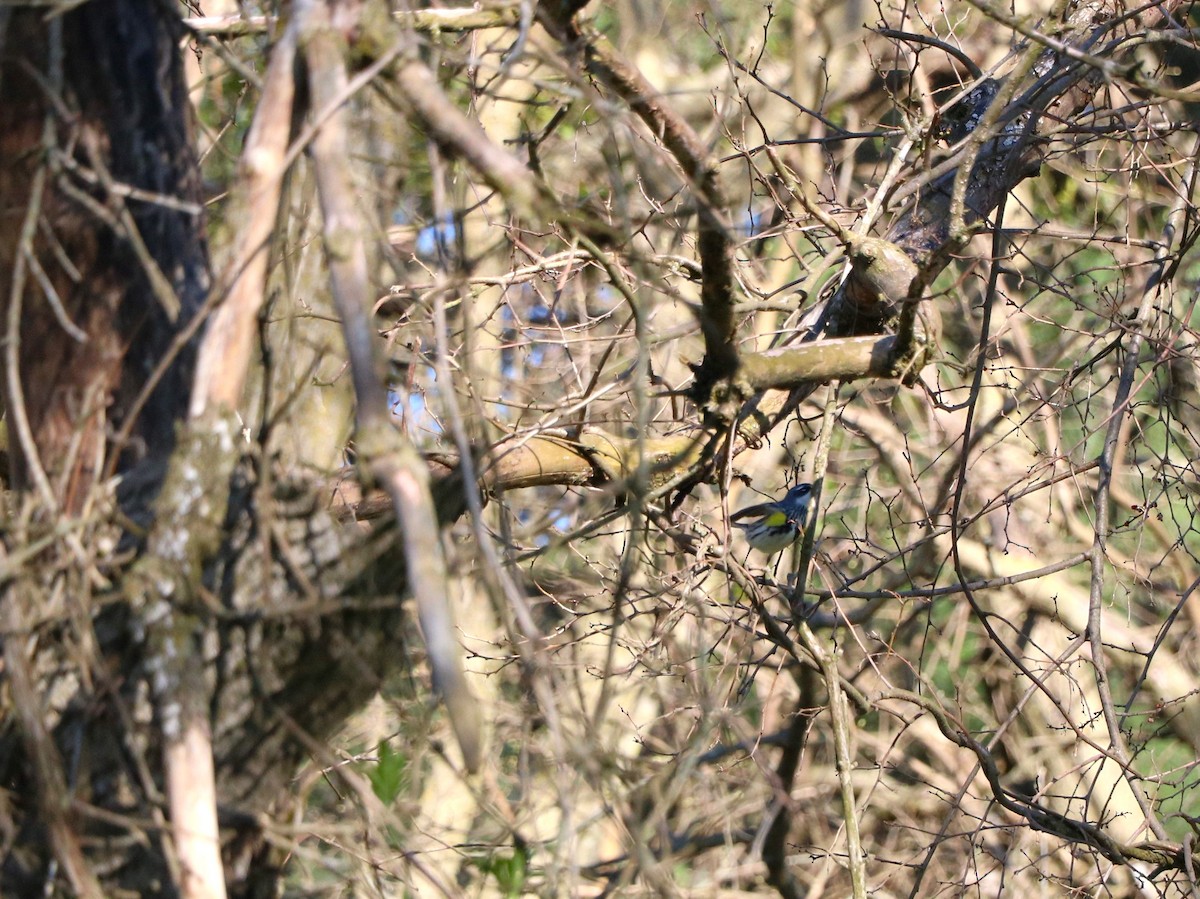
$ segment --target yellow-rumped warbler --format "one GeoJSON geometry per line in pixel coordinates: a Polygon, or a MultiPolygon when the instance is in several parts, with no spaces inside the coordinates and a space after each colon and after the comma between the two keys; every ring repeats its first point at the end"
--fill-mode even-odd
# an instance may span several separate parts
{"type": "Polygon", "coordinates": [[[801,483],[791,488],[780,501],[759,504],[738,510],[730,515],[730,522],[743,531],[747,541],[752,548],[769,555],[782,551],[800,538],[806,525],[809,500],[813,488],[811,483],[801,483]]]}

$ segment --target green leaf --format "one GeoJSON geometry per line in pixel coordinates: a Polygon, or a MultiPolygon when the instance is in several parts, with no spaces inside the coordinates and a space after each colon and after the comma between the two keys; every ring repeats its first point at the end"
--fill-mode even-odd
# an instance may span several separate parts
{"type": "Polygon", "coordinates": [[[408,786],[409,760],[403,753],[395,751],[385,742],[380,742],[377,752],[377,761],[374,767],[367,770],[367,774],[375,794],[384,804],[391,804],[400,793],[408,786]]]}

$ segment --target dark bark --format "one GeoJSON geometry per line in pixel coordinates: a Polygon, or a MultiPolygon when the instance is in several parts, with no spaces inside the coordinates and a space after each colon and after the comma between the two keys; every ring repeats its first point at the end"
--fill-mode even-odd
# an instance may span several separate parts
{"type": "MultiPolygon", "coordinates": [[[[58,500],[69,510],[78,510],[98,474],[95,462],[109,434],[127,429],[131,442],[109,450],[121,453],[123,466],[170,453],[175,423],[187,405],[194,343],[184,341],[138,412],[138,398],[206,297],[209,279],[199,182],[188,121],[188,104],[178,48],[178,19],[150,0],[95,0],[49,22],[41,10],[20,10],[7,14],[0,93],[0,205],[7,211],[0,232],[0,294],[8,304],[18,254],[33,255],[46,277],[26,270],[20,297],[20,391],[6,384],[6,407],[24,406],[39,459],[53,473],[72,465],[58,500]],[[22,242],[22,212],[32,204],[38,212],[33,239],[22,242]],[[65,314],[83,333],[72,335],[61,321],[65,314]],[[62,303],[57,312],[47,297],[51,291],[62,303]],[[77,450],[70,446],[78,428],[83,438],[77,450]]],[[[12,433],[14,483],[29,484],[30,462],[12,433]]]]}
{"type": "MultiPolygon", "coordinates": [[[[125,278],[118,327],[127,342],[117,408],[124,413],[206,298],[210,280],[199,174],[189,120],[190,106],[178,47],[182,34],[177,19],[153,0],[94,0],[81,6],[64,24],[66,73],[77,102],[107,137],[109,147],[107,163],[114,181],[193,204],[197,212],[174,209],[151,201],[127,203],[142,242],[175,294],[179,310],[171,312],[156,294],[145,267],[132,251],[130,241],[112,234],[113,266],[125,278]]],[[[135,432],[151,454],[161,454],[172,446],[175,422],[187,408],[196,341],[185,341],[138,417],[135,432]]]]}
{"type": "MultiPolygon", "coordinates": [[[[209,275],[175,14],[152,0],[95,0],[48,24],[41,11],[4,12],[0,102],[0,232],[0,295],[10,297],[18,254],[37,258],[63,307],[55,311],[31,274],[19,292],[19,377],[5,391],[10,413],[18,399],[29,420],[34,446],[53,483],[72,458],[84,460],[55,501],[69,511],[80,507],[102,471],[93,462],[105,448],[112,467],[127,471],[126,510],[146,520],[187,409],[196,335],[189,325],[205,301],[209,275]],[[33,205],[37,230],[23,229],[22,213],[33,205]],[[87,335],[81,342],[62,325],[64,314],[87,335]],[[125,427],[133,441],[117,445],[110,438],[125,427]],[[154,390],[142,390],[156,372],[161,375],[154,390]],[[83,447],[71,451],[79,428],[83,447]]],[[[408,618],[399,605],[406,574],[396,558],[394,523],[381,521],[374,537],[330,515],[313,484],[277,486],[271,501],[255,488],[255,469],[245,463],[229,485],[209,485],[230,493],[221,549],[204,570],[201,607],[183,609],[202,624],[193,647],[206,666],[229,891],[232,896],[271,895],[279,869],[258,831],[261,812],[275,806],[299,766],[378,690],[385,676],[407,665],[408,618]]],[[[49,761],[69,793],[69,815],[93,868],[111,894],[172,895],[176,889],[163,839],[161,732],[149,696],[145,626],[121,589],[126,567],[105,568],[114,588],[92,596],[81,586],[82,620],[35,613],[6,629],[5,640],[32,640],[35,686],[60,757],[49,761]],[[72,655],[78,640],[96,651],[72,655]]],[[[0,895],[40,894],[52,872],[53,852],[35,800],[54,779],[32,760],[10,713],[0,731],[0,783],[15,798],[0,823],[13,838],[0,864],[0,895]]],[[[2,602],[39,610],[72,564],[67,547],[55,542],[19,587],[10,583],[2,602]]],[[[14,485],[33,488],[31,459],[14,455],[14,485]]]]}
{"type": "MultiPolygon", "coordinates": [[[[3,367],[10,483],[42,499],[47,519],[55,509],[70,516],[84,512],[97,485],[115,470],[134,474],[125,493],[133,517],[143,518],[174,442],[175,426],[187,409],[195,344],[189,330],[207,295],[209,276],[203,214],[179,44],[179,19],[170,7],[148,0],[95,0],[54,18],[43,8],[0,10],[0,295],[14,365],[3,367]]],[[[158,803],[154,731],[133,725],[139,710],[139,626],[125,606],[109,602],[92,619],[87,586],[69,585],[82,614],[73,621],[50,618],[50,585],[64,586],[52,548],[2,598],[10,612],[4,640],[28,641],[44,719],[53,730],[75,821],[94,872],[104,872],[106,886],[147,895],[172,892],[152,811],[158,803]],[[93,809],[130,819],[129,827],[97,817],[93,809]]],[[[8,713],[0,740],[0,782],[18,798],[11,810],[12,841],[0,867],[0,894],[17,896],[42,893],[51,861],[35,799],[55,780],[44,759],[34,764],[27,755],[28,728],[14,728],[8,713]]],[[[21,532],[6,525],[7,552],[21,551],[21,532]]]]}

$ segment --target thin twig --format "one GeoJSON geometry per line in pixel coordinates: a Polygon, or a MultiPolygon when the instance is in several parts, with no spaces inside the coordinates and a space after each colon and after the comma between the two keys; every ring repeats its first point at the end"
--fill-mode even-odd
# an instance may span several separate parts
{"type": "MultiPolygon", "coordinates": [[[[5,407],[15,429],[25,468],[47,509],[56,511],[58,503],[46,472],[43,466],[28,417],[19,362],[21,345],[20,328],[26,279],[26,260],[30,255],[43,200],[46,177],[46,165],[40,165],[34,173],[13,267],[11,288],[6,319],[5,366],[7,395],[5,407]]],[[[51,126],[48,120],[43,133],[44,145],[48,145],[52,138],[51,126]]]]}

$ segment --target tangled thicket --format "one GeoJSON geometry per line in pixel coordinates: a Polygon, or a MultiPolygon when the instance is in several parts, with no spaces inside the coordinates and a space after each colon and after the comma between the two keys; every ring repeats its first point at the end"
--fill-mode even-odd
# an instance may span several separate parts
{"type": "MultiPolygon", "coordinates": [[[[257,335],[261,349],[240,412],[247,431],[210,598],[213,633],[254,617],[254,640],[271,637],[256,616],[293,620],[351,676],[356,648],[377,699],[333,736],[305,740],[294,723],[263,727],[307,762],[289,789],[291,817],[264,828],[289,889],[315,894],[539,894],[1004,896],[1046,887],[1092,895],[1186,895],[1198,887],[1191,855],[1200,719],[1196,696],[1200,531],[1194,526],[1200,426],[1196,320],[1197,57],[1190,8],[1173,4],[885,2],[854,18],[855,3],[619,2],[582,9],[543,0],[532,21],[527,6],[478,10],[471,21],[399,11],[395,46],[366,48],[344,95],[356,228],[374,249],[370,280],[393,420],[430,465],[467,679],[488,734],[479,775],[463,772],[461,707],[436,705],[422,635],[401,615],[392,507],[406,539],[403,507],[359,491],[343,463],[375,456],[361,412],[351,440],[354,389],[339,326],[338,249],[320,151],[291,158],[257,335]],[[729,511],[780,494],[799,478],[819,481],[819,517],[805,542],[776,560],[751,555],[728,524],[729,511]],[[254,574],[271,611],[227,601],[221,587],[260,543],[276,567],[254,574]],[[783,371],[768,350],[808,348],[835,374],[783,371]],[[861,370],[833,355],[856,340],[872,354],[861,370]],[[321,544],[326,527],[337,530],[351,564],[321,544]]],[[[216,270],[244,249],[245,207],[225,202],[282,30],[194,21],[192,73],[216,270]]],[[[92,519],[51,532],[60,563],[13,581],[47,600],[19,628],[70,642],[129,568],[109,525],[92,519]]],[[[249,714],[214,723],[219,793],[227,762],[261,756],[234,737],[249,714]]],[[[65,666],[86,675],[99,664],[85,641],[65,666]]],[[[43,532],[8,527],[10,557],[43,532]]],[[[223,645],[197,651],[220,673],[223,645]]],[[[309,124],[331,119],[314,99],[309,124]]]]}

